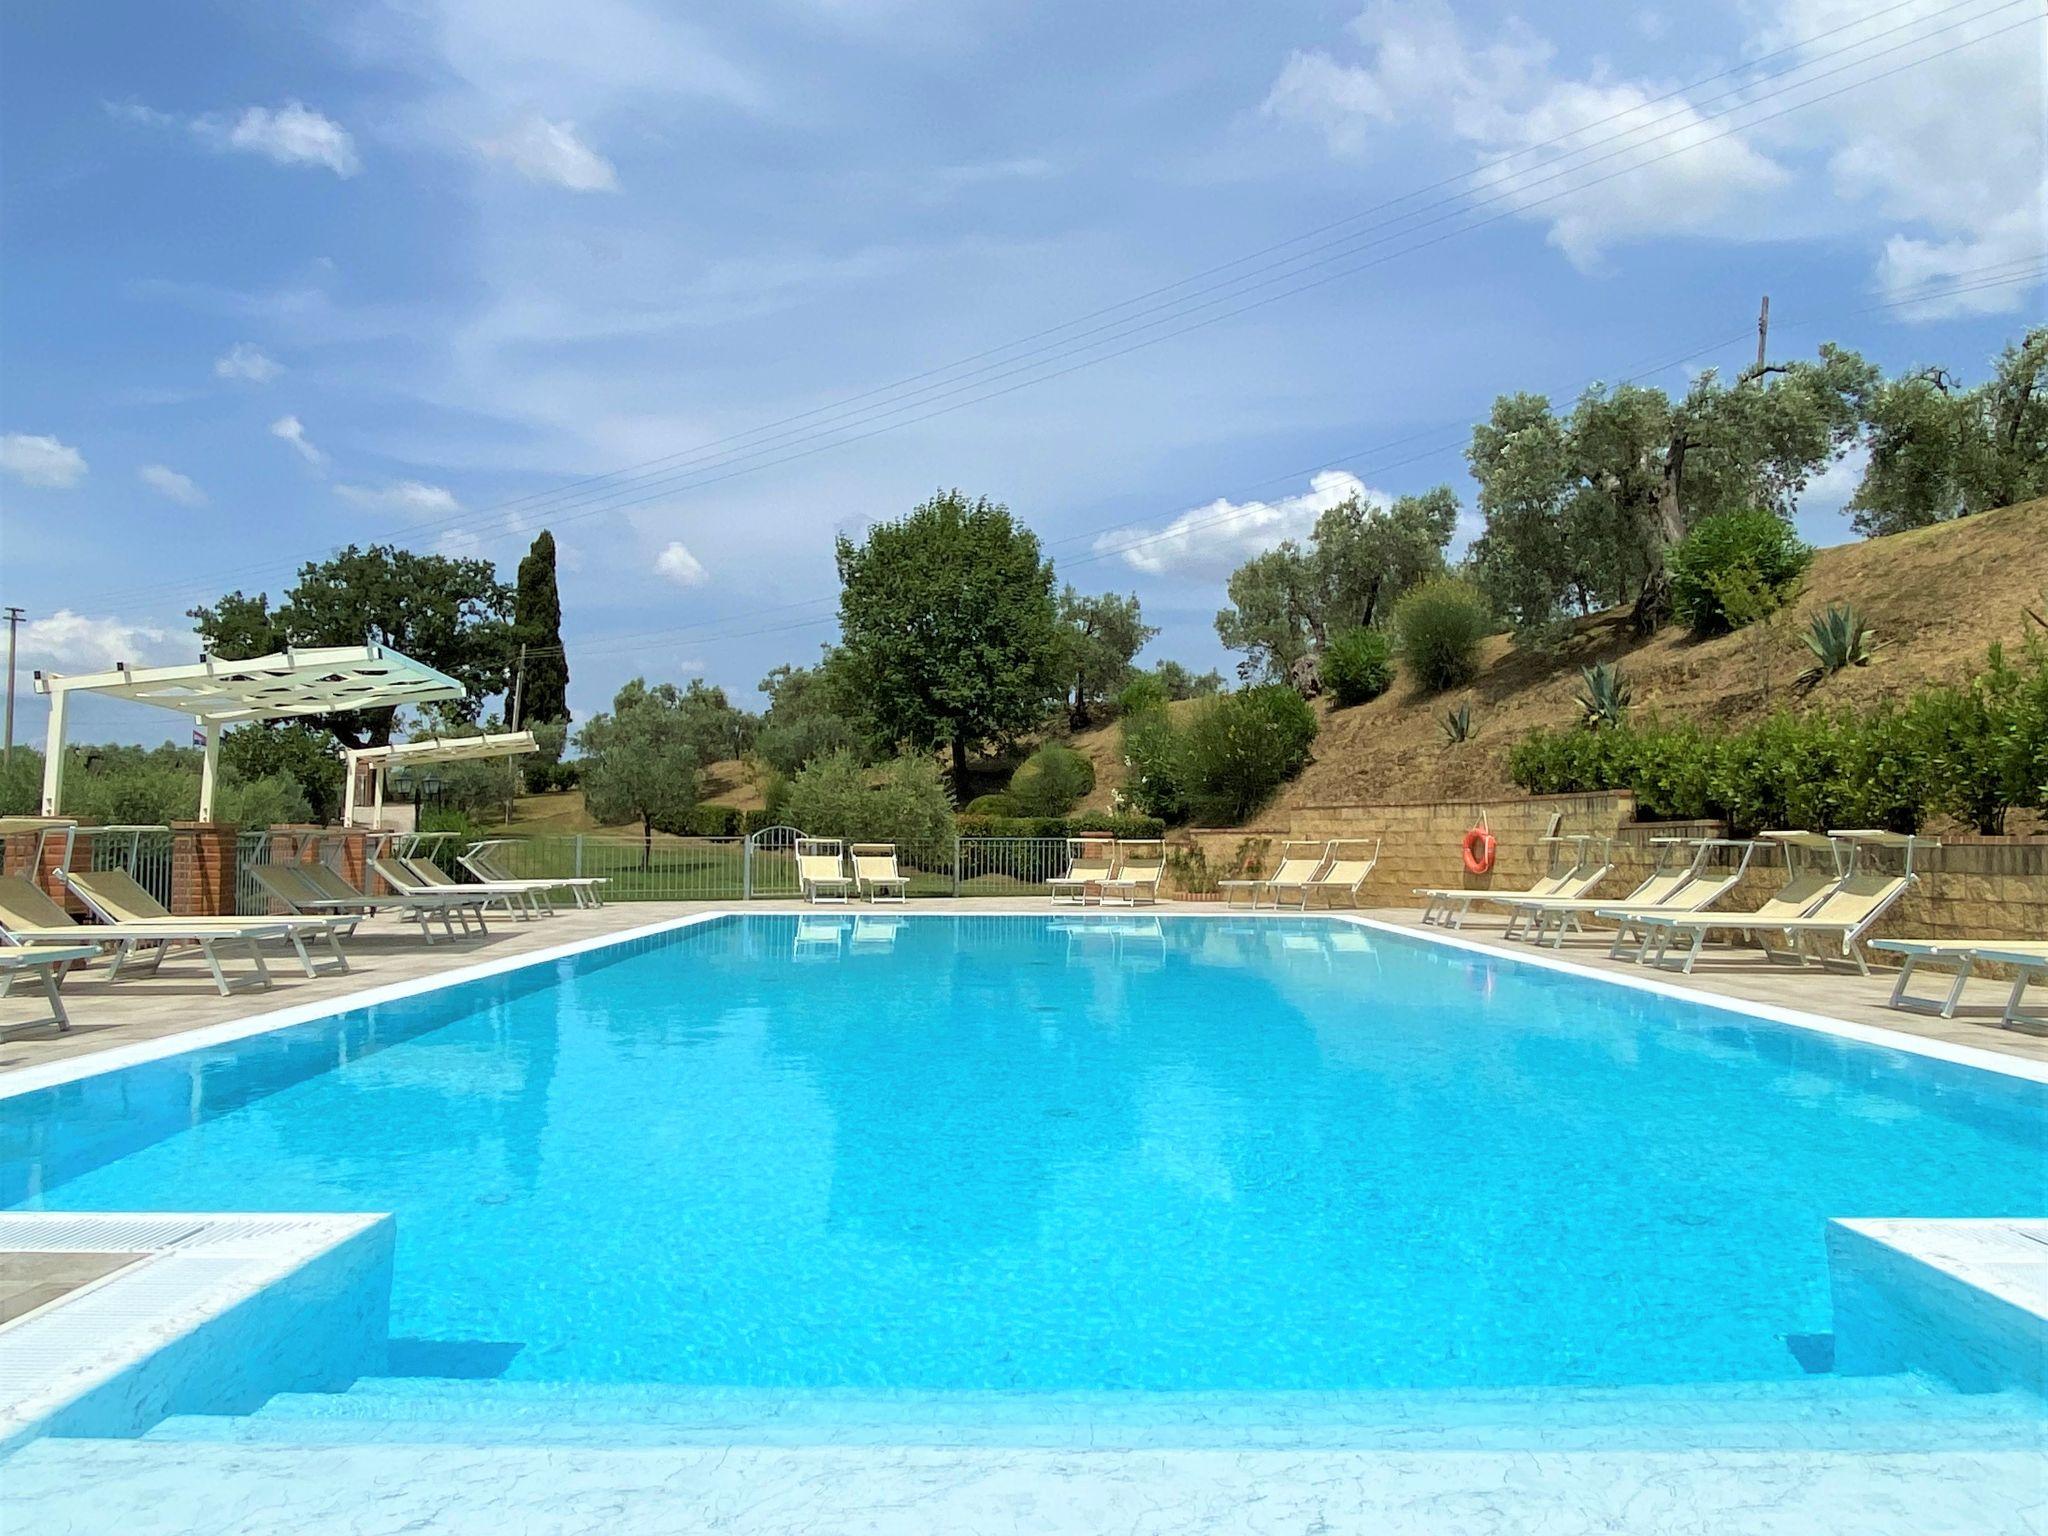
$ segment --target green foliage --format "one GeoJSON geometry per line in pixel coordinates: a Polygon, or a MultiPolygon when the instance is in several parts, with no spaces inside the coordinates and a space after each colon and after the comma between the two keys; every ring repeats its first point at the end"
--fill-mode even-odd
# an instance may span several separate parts
{"type": "Polygon", "coordinates": [[[900,847],[927,847],[949,839],[953,830],[953,807],[950,794],[936,766],[927,758],[905,756],[877,769],[842,751],[813,762],[791,780],[782,812],[789,822],[811,836],[896,843],[900,847]]]}
{"type": "Polygon", "coordinates": [[[1049,743],[1037,749],[1014,773],[1006,795],[1016,806],[1016,814],[1032,817],[1063,816],[1095,786],[1094,765],[1082,754],[1064,745],[1049,743]]]}
{"type": "Polygon", "coordinates": [[[982,818],[1005,819],[1016,818],[1022,814],[1015,800],[1006,791],[977,796],[962,809],[961,815],[982,818]]]}
{"type": "Polygon", "coordinates": [[[1163,709],[1171,697],[1169,690],[1159,677],[1153,674],[1141,673],[1130,680],[1118,694],[1117,704],[1120,715],[1126,718],[1151,710],[1163,709]]]}
{"type": "Polygon", "coordinates": [[[1165,830],[1165,823],[1158,818],[1124,813],[1086,812],[1070,817],[1039,818],[994,816],[962,812],[953,819],[958,836],[965,838],[1065,838],[1088,834],[1129,840],[1159,838],[1165,830]]]}
{"type": "Polygon", "coordinates": [[[537,743],[537,751],[520,760],[525,792],[535,794],[571,788],[581,780],[579,763],[563,760],[569,733],[567,722],[555,720],[538,722],[529,727],[537,743]]]}
{"type": "Polygon", "coordinates": [[[342,808],[345,771],[332,735],[295,722],[243,725],[224,732],[221,741],[222,769],[248,782],[282,775],[294,783],[310,819],[324,824],[339,821],[342,808]]]}
{"type": "Polygon", "coordinates": [[[1213,695],[1223,690],[1225,680],[1215,668],[1201,674],[1194,674],[1184,665],[1172,659],[1163,659],[1155,665],[1150,675],[1164,691],[1166,698],[1175,701],[1213,695]]]}
{"type": "Polygon", "coordinates": [[[1447,744],[1456,745],[1470,741],[1476,733],[1476,722],[1469,702],[1462,702],[1447,712],[1440,723],[1447,744]]]}
{"type": "Polygon", "coordinates": [[[577,734],[586,804],[591,815],[603,824],[639,820],[643,833],[643,868],[650,858],[653,831],[680,831],[697,798],[703,701],[687,707],[684,694],[670,683],[652,687],[636,677],[615,696],[613,712],[594,715],[577,734]]]}
{"type": "MultiPolygon", "coordinates": [[[[122,744],[73,745],[64,785],[62,814],[98,824],[161,825],[197,817],[202,755],[197,749],[167,745],[148,748],[122,744]]],[[[286,772],[246,773],[228,761],[224,758],[215,798],[214,819],[258,828],[283,823],[303,824],[317,819],[299,783],[286,772]]],[[[35,814],[40,808],[41,754],[18,746],[6,785],[5,809],[10,813],[35,814]]]]}
{"type": "Polygon", "coordinates": [[[1674,613],[1700,635],[1724,634],[1772,611],[1790,596],[1812,559],[1813,549],[1798,538],[1785,518],[1766,508],[1743,508],[1701,519],[1667,557],[1674,613]]]}
{"type": "Polygon", "coordinates": [[[1467,683],[1477,674],[1479,645],[1491,630],[1491,616],[1483,593],[1463,580],[1447,577],[1427,582],[1405,595],[1394,608],[1392,623],[1399,655],[1413,679],[1426,691],[1439,692],[1467,683]]]}
{"type": "Polygon", "coordinates": [[[1122,794],[1125,801],[1142,813],[1173,825],[1185,820],[1189,813],[1189,767],[1184,733],[1176,727],[1165,707],[1127,710],[1122,727],[1122,742],[1126,773],[1122,794]]]}
{"type": "Polygon", "coordinates": [[[839,751],[849,751],[869,762],[887,755],[871,722],[866,719],[853,692],[843,651],[827,646],[817,664],[810,667],[778,666],[758,686],[771,702],[754,737],[754,755],[785,780],[817,758],[839,751]]]}
{"type": "Polygon", "coordinates": [[[1336,630],[1380,626],[1403,592],[1445,571],[1444,552],[1455,526],[1459,503],[1449,486],[1442,486],[1421,495],[1402,498],[1384,510],[1354,496],[1322,513],[1305,547],[1291,540],[1246,562],[1231,575],[1226,592],[1231,606],[1216,614],[1216,633],[1227,648],[1247,653],[1238,670],[1244,678],[1285,679],[1298,659],[1323,647],[1336,630]]]}
{"type": "Polygon", "coordinates": [[[1942,368],[1923,369],[1873,386],[1865,402],[1869,456],[1863,478],[1848,505],[1860,533],[1879,536],[2048,495],[2048,327],[2036,327],[2001,353],[1990,381],[1967,391],[1942,368]]]}
{"type": "Polygon", "coordinates": [[[1063,672],[1071,689],[1069,719],[1077,730],[1090,722],[1092,709],[1121,690],[1132,673],[1132,658],[1158,630],[1144,624],[1137,596],[1118,597],[1115,593],[1083,598],[1070,585],[1062,591],[1059,602],[1059,620],[1063,654],[1063,672]]]}
{"type": "Polygon", "coordinates": [[[1812,618],[1802,638],[1816,662],[1801,678],[1810,685],[1848,667],[1867,665],[1875,646],[1875,633],[1851,603],[1835,603],[1812,618]]]}
{"type": "Polygon", "coordinates": [[[1613,663],[1603,662],[1581,668],[1581,689],[1577,697],[1582,713],[1582,723],[1590,729],[1619,726],[1625,723],[1632,696],[1632,690],[1619,667],[1613,663]]]}
{"type": "Polygon", "coordinates": [[[1050,564],[1042,558],[1038,539],[1002,506],[955,491],[942,492],[898,522],[876,525],[859,546],[843,536],[837,542],[842,643],[851,693],[888,738],[922,752],[944,744],[951,749],[955,785],[965,783],[968,750],[1013,737],[1042,723],[1048,707],[1061,694],[1063,649],[1050,564]]]}
{"type": "Polygon", "coordinates": [[[519,725],[546,722],[567,723],[571,717],[566,698],[569,672],[561,634],[561,609],[557,579],[556,546],[550,531],[540,531],[517,569],[513,602],[511,642],[515,650],[521,644],[527,646],[519,725]]]}
{"type": "Polygon", "coordinates": [[[35,815],[39,812],[43,758],[41,753],[27,747],[17,746],[11,758],[0,766],[0,815],[35,815]]]}
{"type": "Polygon", "coordinates": [[[1380,630],[1359,628],[1342,631],[1331,637],[1320,656],[1320,678],[1338,706],[1351,706],[1367,702],[1388,691],[1394,676],[1391,644],[1380,630]]]}
{"type": "Polygon", "coordinates": [[[1901,705],[1883,704],[1867,711],[1780,713],[1742,731],[1712,734],[1692,725],[1666,726],[1656,721],[1599,731],[1537,731],[1512,749],[1508,768],[1515,783],[1535,794],[1633,788],[1642,814],[1653,819],[1722,818],[1744,833],[1780,827],[1880,826],[1910,832],[1935,815],[1951,816],[1986,832],[1998,832],[2013,805],[2048,809],[2048,644],[2036,639],[2018,663],[1994,646],[1983,672],[1966,687],[1922,689],[1901,705]]]}
{"type": "MultiPolygon", "coordinates": [[[[512,591],[498,581],[490,561],[419,554],[386,545],[350,546],[329,559],[306,563],[274,612],[266,595],[228,594],[213,605],[190,610],[207,651],[226,659],[245,659],[294,647],[359,646],[372,638],[455,677],[466,688],[464,697],[434,707],[451,724],[474,723],[486,697],[503,693],[510,682],[512,591]]],[[[395,709],[306,716],[305,726],[330,733],[347,746],[383,745],[391,739],[395,709]]]]}
{"type": "Polygon", "coordinates": [[[1213,894],[1220,889],[1221,874],[1210,867],[1205,852],[1198,844],[1183,848],[1169,849],[1166,854],[1165,873],[1169,888],[1180,895],[1213,894]]]}
{"type": "Polygon", "coordinates": [[[1283,684],[1266,684],[1218,696],[1197,706],[1188,722],[1183,750],[1188,810],[1206,825],[1237,823],[1258,809],[1285,782],[1304,768],[1319,726],[1312,708],[1291,688],[1283,684]]]}

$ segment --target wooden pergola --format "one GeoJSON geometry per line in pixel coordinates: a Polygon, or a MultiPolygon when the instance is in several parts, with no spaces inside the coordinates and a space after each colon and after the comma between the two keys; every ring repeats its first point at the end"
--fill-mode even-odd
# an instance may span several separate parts
{"type": "Polygon", "coordinates": [[[194,665],[136,668],[123,664],[108,672],[74,675],[35,672],[34,688],[50,700],[42,796],[42,815],[56,817],[61,805],[68,702],[78,692],[123,699],[191,716],[200,732],[204,751],[198,818],[212,822],[221,727],[322,714],[402,706],[463,697],[465,690],[454,678],[385,646],[373,643],[360,646],[296,649],[250,660],[226,661],[209,656],[194,665]]]}

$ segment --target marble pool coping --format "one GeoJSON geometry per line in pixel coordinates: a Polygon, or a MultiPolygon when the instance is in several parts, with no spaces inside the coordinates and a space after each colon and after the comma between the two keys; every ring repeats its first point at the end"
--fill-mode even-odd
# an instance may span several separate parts
{"type": "MultiPolygon", "coordinates": [[[[1158,911],[1125,908],[1090,919],[1085,909],[978,905],[975,918],[1061,918],[1125,922],[1133,918],[1199,922],[1315,921],[1355,925],[1393,938],[1458,950],[1493,963],[1534,967],[1598,984],[1649,994],[1754,1022],[1767,1022],[2027,1081],[2048,1084],[2048,1063],[1799,1009],[1677,985],[1653,975],[1634,975],[1597,968],[1556,953],[1518,953],[1461,934],[1405,925],[1354,912],[1257,911],[1220,907],[1158,911]]],[[[740,906],[710,908],[551,946],[158,1037],[0,1073],[0,1100],[340,1015],[659,936],[727,918],[765,915],[757,909],[740,906]]],[[[957,913],[912,910],[889,915],[906,921],[951,920],[957,913]]],[[[819,909],[819,917],[846,917],[846,909],[819,909]]]]}

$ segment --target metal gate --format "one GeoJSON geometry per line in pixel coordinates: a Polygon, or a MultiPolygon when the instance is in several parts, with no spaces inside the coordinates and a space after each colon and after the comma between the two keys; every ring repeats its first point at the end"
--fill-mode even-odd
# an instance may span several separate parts
{"type": "Polygon", "coordinates": [[[743,865],[743,899],[793,898],[800,895],[795,846],[805,835],[798,829],[785,825],[761,829],[746,838],[743,865]]]}

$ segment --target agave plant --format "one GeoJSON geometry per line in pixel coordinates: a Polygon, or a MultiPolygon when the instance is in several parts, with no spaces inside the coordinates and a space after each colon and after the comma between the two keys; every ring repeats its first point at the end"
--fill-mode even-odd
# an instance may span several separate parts
{"type": "Polygon", "coordinates": [[[1576,699],[1583,711],[1583,722],[1588,728],[1617,727],[1624,723],[1632,697],[1632,690],[1619,667],[1611,663],[1602,662],[1581,669],[1582,688],[1576,699]]]}
{"type": "Polygon", "coordinates": [[[1874,632],[1853,605],[1845,602],[1831,605],[1811,620],[1803,637],[1805,644],[1817,660],[1802,676],[1801,681],[1809,686],[1846,667],[1867,665],[1876,646],[1874,632]]]}
{"type": "Polygon", "coordinates": [[[1469,741],[1475,733],[1475,721],[1468,701],[1447,712],[1441,723],[1447,743],[1456,744],[1469,741]]]}

